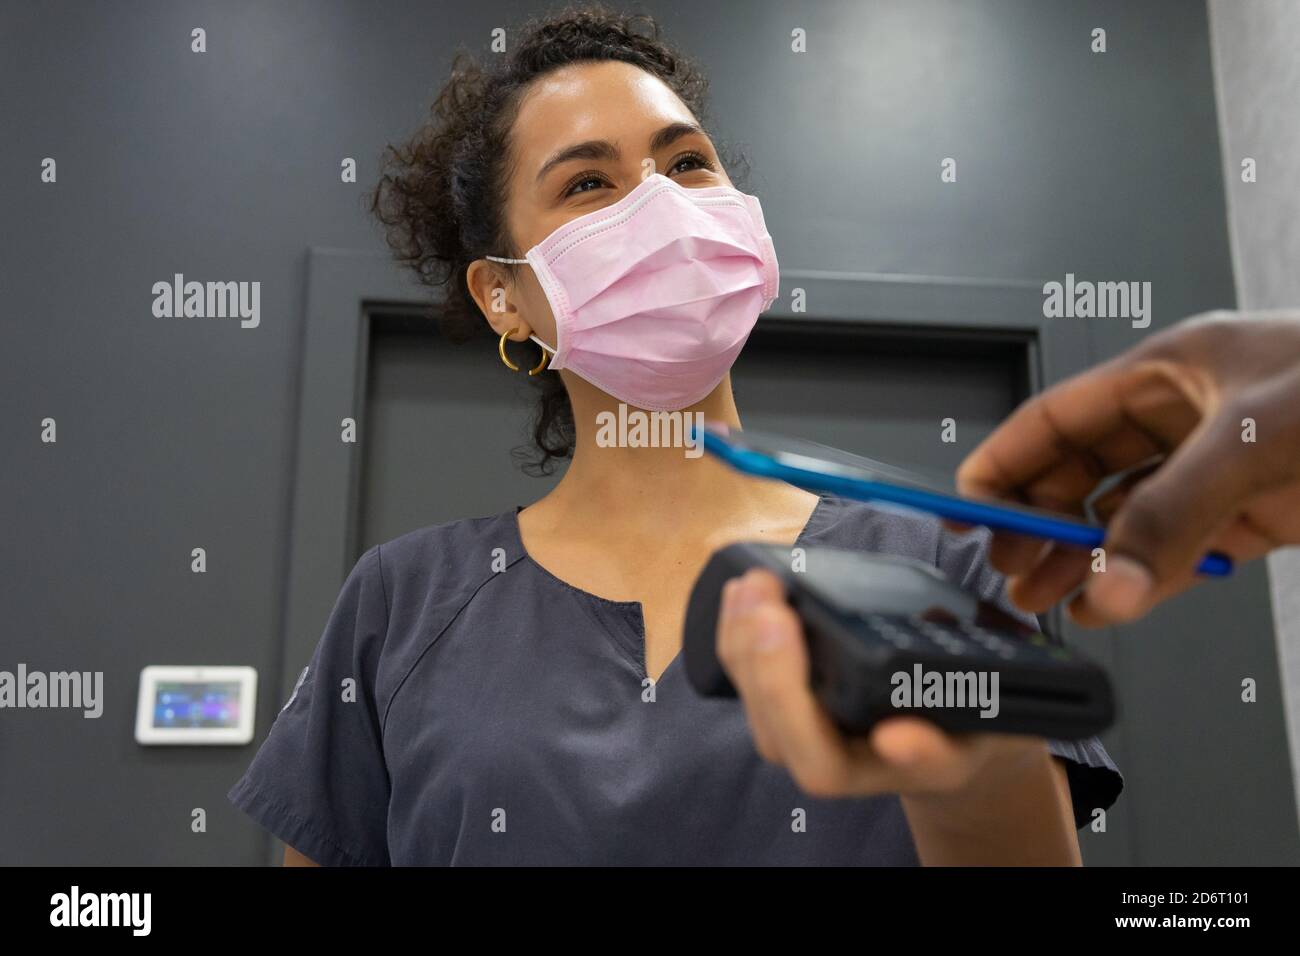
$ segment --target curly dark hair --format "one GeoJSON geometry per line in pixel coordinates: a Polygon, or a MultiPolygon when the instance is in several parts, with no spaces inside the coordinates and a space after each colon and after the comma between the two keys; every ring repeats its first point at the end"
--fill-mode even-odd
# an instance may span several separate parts
{"type": "MultiPolygon", "coordinates": [[[[582,61],[620,61],[636,65],[666,83],[704,125],[707,79],[688,59],[661,41],[658,24],[648,15],[614,13],[596,3],[536,18],[513,31],[510,52],[493,56],[486,67],[462,51],[454,57],[451,75],[432,106],[428,119],[406,143],[385,148],[380,180],[370,197],[370,209],[384,225],[388,244],[401,264],[414,268],[422,284],[444,291],[436,309],[445,336],[460,343],[491,334],[468,291],[466,269],[472,261],[487,254],[523,257],[505,228],[505,185],[511,164],[510,135],[522,95],[534,80],[560,67],[582,61]]],[[[558,373],[529,379],[540,390],[532,424],[533,448],[513,450],[527,474],[546,475],[573,453],[575,435],[572,408],[558,373]]]]}

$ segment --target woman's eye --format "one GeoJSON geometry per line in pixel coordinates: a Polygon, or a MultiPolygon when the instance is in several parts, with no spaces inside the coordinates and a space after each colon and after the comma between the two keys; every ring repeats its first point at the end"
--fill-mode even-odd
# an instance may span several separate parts
{"type": "Polygon", "coordinates": [[[595,176],[584,176],[572,182],[565,192],[565,196],[571,196],[583,192],[591,191],[592,188],[598,188],[604,185],[604,181],[600,178],[595,176]]]}
{"type": "Polygon", "coordinates": [[[670,168],[670,173],[682,172],[686,172],[698,169],[713,169],[713,166],[707,158],[697,153],[691,153],[683,156],[676,160],[670,168]]]}

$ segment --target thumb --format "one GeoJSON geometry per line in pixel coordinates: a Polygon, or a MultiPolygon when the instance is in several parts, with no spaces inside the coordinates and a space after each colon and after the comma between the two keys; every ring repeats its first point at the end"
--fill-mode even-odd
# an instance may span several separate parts
{"type": "Polygon", "coordinates": [[[1092,577],[1085,595],[1090,610],[1110,622],[1128,621],[1140,617],[1188,577],[1224,525],[1232,519],[1252,487],[1251,471],[1238,446],[1240,433],[1228,415],[1219,415],[1196,428],[1166,462],[1133,490],[1109,522],[1105,542],[1106,570],[1092,577]]]}

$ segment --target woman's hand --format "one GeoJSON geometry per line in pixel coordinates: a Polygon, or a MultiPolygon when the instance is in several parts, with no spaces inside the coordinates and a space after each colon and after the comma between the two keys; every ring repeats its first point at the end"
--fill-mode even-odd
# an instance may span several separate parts
{"type": "Polygon", "coordinates": [[[809,662],[798,617],[785,601],[781,581],[770,572],[754,569],[725,585],[718,634],[718,655],[742,701],[759,755],[786,767],[800,788],[813,796],[834,797],[896,793],[902,797],[922,862],[929,864],[1078,864],[1079,857],[1067,784],[1040,738],[997,734],[949,735],[923,719],[903,715],[877,724],[867,737],[845,737],[816,699],[809,684],[809,662]]]}

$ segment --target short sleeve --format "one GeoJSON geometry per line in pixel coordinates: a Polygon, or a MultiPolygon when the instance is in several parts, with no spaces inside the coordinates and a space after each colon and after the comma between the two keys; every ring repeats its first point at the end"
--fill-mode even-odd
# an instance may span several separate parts
{"type": "MultiPolygon", "coordinates": [[[[1090,824],[1095,809],[1109,809],[1123,790],[1123,777],[1098,738],[1091,737],[1073,741],[1047,740],[1049,752],[1065,763],[1077,828],[1090,824]]],[[[938,567],[953,581],[969,592],[996,605],[1027,625],[1038,628],[1036,617],[1013,605],[1005,593],[1005,580],[987,561],[992,532],[984,528],[977,528],[963,535],[942,530],[939,548],[938,567]]],[[[1059,644],[1059,636],[1051,636],[1059,644]]]]}
{"type": "Polygon", "coordinates": [[[227,794],[232,803],[294,849],[320,865],[389,865],[386,833],[390,786],[382,749],[381,725],[374,691],[378,660],[387,629],[388,611],[378,546],[363,554],[347,577],[311,659],[301,671],[294,690],[274,720],[267,737],[245,773],[227,794]]]}

